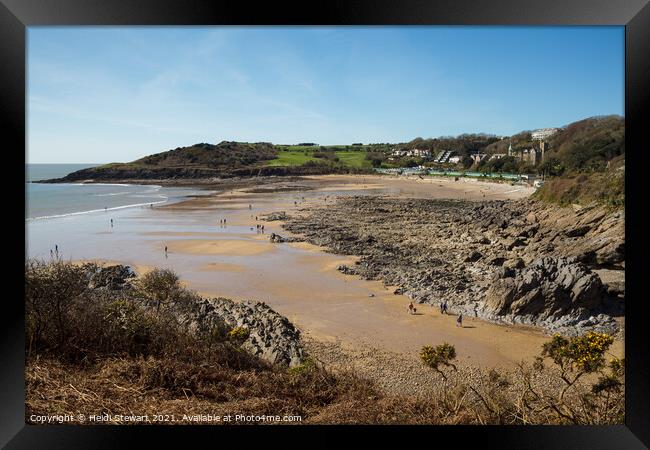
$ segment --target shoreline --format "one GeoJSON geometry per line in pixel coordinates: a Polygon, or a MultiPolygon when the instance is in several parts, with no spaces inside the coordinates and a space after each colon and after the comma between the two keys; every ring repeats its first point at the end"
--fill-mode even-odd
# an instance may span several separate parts
{"type": "Polygon", "coordinates": [[[145,268],[155,266],[177,270],[185,285],[203,295],[265,302],[301,329],[306,337],[322,343],[342,342],[358,349],[376,348],[409,358],[416,358],[421,346],[449,341],[457,347],[462,365],[490,367],[512,367],[521,359],[529,359],[538,354],[542,343],[548,341],[548,335],[524,326],[500,325],[468,318],[467,325],[475,328],[455,328],[455,316],[443,317],[433,308],[420,304],[422,315],[407,315],[404,308],[412,299],[393,293],[395,287],[387,288],[379,281],[365,280],[340,273],[336,268],[341,264],[353,264],[356,257],[328,252],[325,247],[302,242],[272,244],[267,240],[272,232],[287,237],[296,236],[282,228],[286,221],[261,221],[263,215],[279,211],[295,214],[299,209],[328,204],[338,196],[402,197],[427,199],[456,197],[462,200],[503,199],[525,197],[526,190],[513,192],[510,185],[477,181],[457,182],[450,179],[411,180],[381,176],[318,175],[275,180],[271,182],[236,187],[158,207],[153,210],[134,211],[106,238],[108,243],[128,233],[129,240],[104,258],[85,258],[129,264],[139,273],[145,268]],[[264,235],[255,233],[255,215],[266,228],[264,235]],[[228,227],[219,227],[221,217],[228,217],[228,227]],[[168,259],[162,256],[163,245],[169,246],[168,259]]]}

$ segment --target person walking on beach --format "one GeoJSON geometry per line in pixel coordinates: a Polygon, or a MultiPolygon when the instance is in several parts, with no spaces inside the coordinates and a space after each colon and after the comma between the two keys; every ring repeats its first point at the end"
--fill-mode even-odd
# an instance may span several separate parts
{"type": "Polygon", "coordinates": [[[249,205],[249,210],[253,209],[252,208],[252,206],[250,203],[249,205]]]}
{"type": "Polygon", "coordinates": [[[166,246],[165,245],[164,250],[164,251],[166,255],[168,251],[168,247],[166,246]]]}
{"type": "Polygon", "coordinates": [[[110,222],[111,229],[113,226],[113,220],[111,217],[110,222]]]}
{"type": "Polygon", "coordinates": [[[443,312],[444,314],[448,314],[448,305],[446,299],[443,304],[443,312]]]}
{"type": "Polygon", "coordinates": [[[261,232],[264,233],[264,225],[262,225],[261,228],[261,232]]]}
{"type": "Polygon", "coordinates": [[[439,307],[440,307],[440,313],[443,314],[444,314],[444,304],[441,300],[439,307]]]}
{"type": "Polygon", "coordinates": [[[58,244],[55,244],[55,253],[58,257],[58,244]]]}
{"type": "Polygon", "coordinates": [[[51,259],[54,259],[54,254],[52,249],[50,249],[50,255],[51,259]]]}
{"type": "Polygon", "coordinates": [[[462,312],[461,312],[458,317],[456,322],[456,326],[458,327],[462,327],[462,321],[463,317],[462,312]]]}

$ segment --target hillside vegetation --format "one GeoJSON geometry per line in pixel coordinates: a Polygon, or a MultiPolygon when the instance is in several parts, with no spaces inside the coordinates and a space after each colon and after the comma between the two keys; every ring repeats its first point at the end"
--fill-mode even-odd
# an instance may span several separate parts
{"type": "Polygon", "coordinates": [[[202,179],[261,176],[309,175],[339,173],[367,173],[378,167],[389,168],[414,167],[422,165],[438,169],[459,170],[476,170],[486,173],[506,173],[535,174],[546,177],[566,177],[559,185],[553,181],[540,198],[567,203],[580,197],[582,202],[591,197],[612,204],[620,204],[623,179],[616,176],[588,176],[592,183],[586,183],[581,174],[604,173],[616,166],[624,165],[625,145],[625,120],[619,116],[590,117],[570,124],[549,138],[543,161],[535,165],[512,156],[490,159],[490,155],[507,153],[511,144],[514,151],[540,147],[539,141],[532,140],[531,131],[523,131],[507,138],[480,133],[424,139],[419,137],[404,143],[377,143],[323,146],[313,143],[285,145],[223,141],[218,144],[201,143],[150,155],[128,163],[114,163],[74,172],[61,179],[47,181],[52,182],[83,181],[88,180],[99,181],[137,179],[147,180],[202,179]],[[434,162],[433,157],[446,150],[453,151],[460,160],[457,164],[448,163],[441,165],[434,162]],[[430,150],[432,158],[410,156],[392,157],[392,151],[397,150],[430,150]],[[469,155],[483,152],[489,156],[477,164],[469,155]],[[604,187],[614,189],[611,193],[596,189],[604,179],[604,187]]]}
{"type": "Polygon", "coordinates": [[[59,261],[48,263],[30,260],[25,267],[26,422],[32,423],[31,416],[72,414],[76,422],[79,415],[114,415],[108,423],[126,423],[115,415],[175,415],[179,423],[189,423],[182,415],[299,415],[301,423],[412,424],[622,424],[624,411],[624,360],[606,361],[604,357],[613,339],[597,333],[574,339],[555,337],[541,349],[540,358],[534,365],[522,365],[512,374],[491,370],[469,376],[455,365],[456,350],[449,343],[423,349],[423,362],[432,368],[431,377],[440,376],[440,390],[425,398],[388,395],[373,383],[350,372],[331,371],[311,357],[295,368],[271,364],[248,352],[242,345],[247,329],[229,329],[218,321],[191,328],[183,319],[201,298],[181,286],[173,272],[157,269],[120,288],[113,288],[116,278],[95,278],[99,268],[93,264],[81,266],[59,261]]]}

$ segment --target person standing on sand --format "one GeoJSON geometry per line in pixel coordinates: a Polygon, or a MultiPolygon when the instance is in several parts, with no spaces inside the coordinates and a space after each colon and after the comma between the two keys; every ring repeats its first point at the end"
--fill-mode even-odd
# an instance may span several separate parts
{"type": "Polygon", "coordinates": [[[50,249],[50,256],[52,260],[54,257],[53,251],[54,250],[50,249]]]}
{"type": "Polygon", "coordinates": [[[111,229],[113,226],[113,220],[111,217],[110,222],[111,229]]]}
{"type": "Polygon", "coordinates": [[[448,305],[446,300],[445,299],[443,306],[443,312],[444,314],[448,314],[448,305]]]}
{"type": "Polygon", "coordinates": [[[462,312],[461,312],[458,317],[456,323],[457,326],[462,327],[462,321],[463,317],[462,312]]]}
{"type": "Polygon", "coordinates": [[[441,300],[439,307],[440,307],[440,313],[443,314],[444,314],[444,304],[441,300]]]}

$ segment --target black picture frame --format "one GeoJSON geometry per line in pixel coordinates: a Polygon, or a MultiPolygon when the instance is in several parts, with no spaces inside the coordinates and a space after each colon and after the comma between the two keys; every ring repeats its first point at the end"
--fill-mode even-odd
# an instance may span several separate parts
{"type": "MultiPolygon", "coordinates": [[[[506,0],[499,1],[473,0],[426,1],[420,0],[369,0],[290,3],[264,2],[257,5],[242,1],[172,0],[0,0],[0,110],[3,150],[7,197],[12,196],[12,187],[25,183],[16,167],[24,161],[26,142],[26,27],[48,25],[441,25],[624,25],[626,39],[625,96],[626,146],[629,150],[626,177],[626,238],[632,245],[627,244],[626,367],[626,425],[602,427],[465,427],[320,427],[264,427],[263,434],[279,438],[280,431],[301,434],[296,445],[327,444],[333,441],[332,428],[339,432],[362,431],[380,439],[406,430],[409,442],[419,436],[434,445],[443,433],[462,444],[474,441],[477,445],[503,448],[632,449],[650,446],[650,413],[648,385],[650,366],[645,347],[645,300],[643,296],[643,258],[646,246],[644,215],[644,171],[647,155],[647,115],[650,96],[650,7],[647,0],[564,0],[560,1],[506,0]]],[[[187,443],[185,434],[189,431],[214,439],[221,439],[226,432],[241,434],[240,439],[250,438],[250,427],[234,428],[181,426],[168,428],[108,426],[37,426],[25,424],[24,387],[24,314],[22,273],[17,261],[25,255],[23,219],[11,213],[13,228],[5,232],[7,255],[3,279],[13,289],[4,291],[0,347],[3,368],[0,372],[0,444],[10,448],[116,448],[137,435],[152,444],[156,440],[187,443]]],[[[224,446],[226,441],[212,441],[224,446]]]]}

